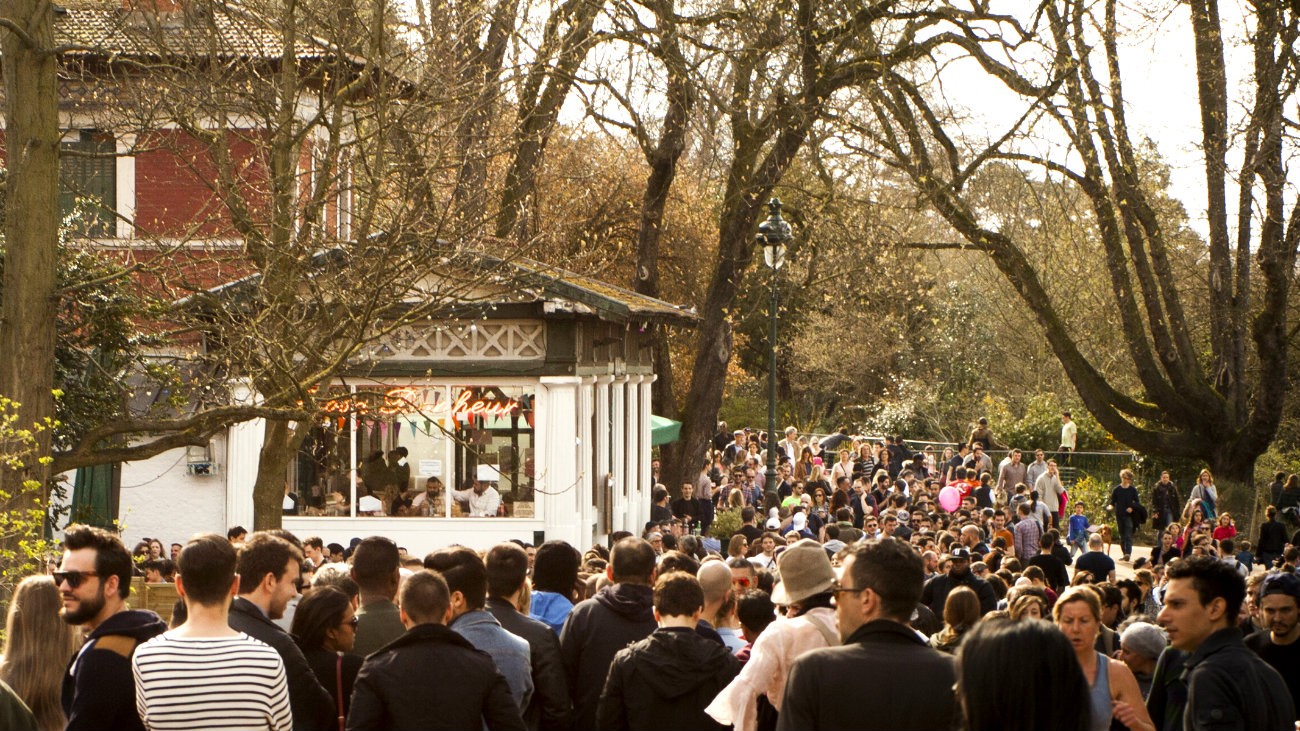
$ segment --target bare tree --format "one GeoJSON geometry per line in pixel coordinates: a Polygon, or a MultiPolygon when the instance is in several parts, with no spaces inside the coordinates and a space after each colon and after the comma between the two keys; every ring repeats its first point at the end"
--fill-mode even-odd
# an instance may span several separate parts
{"type": "Polygon", "coordinates": [[[670,472],[680,484],[699,465],[714,429],[727,368],[732,354],[732,308],[751,261],[755,226],[761,210],[816,128],[862,86],[879,81],[889,70],[924,57],[952,41],[950,33],[939,32],[953,15],[975,20],[992,17],[979,7],[968,11],[895,2],[824,4],[801,0],[790,6],[743,6],[723,15],[720,23],[701,34],[700,45],[719,50],[715,78],[723,79],[709,97],[714,106],[707,111],[727,125],[720,136],[727,144],[717,249],[707,294],[702,304],[690,387],[683,400],[682,452],[670,472]]]}
{"type": "MultiPolygon", "coordinates": [[[[135,143],[127,154],[166,158],[178,167],[180,182],[200,191],[182,203],[184,210],[135,216],[126,266],[113,276],[139,278],[177,305],[157,316],[172,335],[161,354],[180,361],[185,378],[144,386],[176,391],[145,414],[122,409],[53,454],[52,469],[60,471],[82,466],[143,458],[174,447],[205,442],[216,431],[249,418],[266,418],[267,426],[254,495],[257,528],[277,526],[287,464],[306,433],[300,426],[315,413],[317,388],[343,372],[365,367],[368,343],[396,329],[450,313],[472,316],[483,283],[500,284],[501,272],[474,266],[455,229],[446,228],[441,206],[451,200],[455,119],[440,113],[447,97],[460,93],[454,81],[421,89],[410,81],[412,53],[393,50],[389,4],[380,2],[357,22],[340,22],[297,2],[233,6],[143,4],[127,13],[108,12],[111,29],[100,42],[56,44],[11,31],[6,37],[36,49],[50,83],[39,83],[34,70],[6,62],[8,101],[27,100],[31,110],[53,104],[135,143]],[[245,384],[255,397],[241,401],[228,388],[232,382],[245,384]],[[65,83],[61,101],[54,83],[56,61],[65,83]]],[[[28,266],[26,279],[5,280],[4,301],[48,303],[51,308],[74,291],[41,296],[41,276],[28,266]]],[[[33,361],[17,380],[27,389],[38,383],[47,399],[32,398],[34,422],[49,414],[50,383],[31,376],[52,369],[52,352],[38,369],[33,361]]],[[[52,316],[38,322],[28,303],[26,337],[53,337],[52,316]]],[[[19,199],[58,223],[58,194],[29,202],[22,192],[19,199]]],[[[33,241],[31,224],[11,204],[10,221],[28,226],[8,241],[33,241]]],[[[58,184],[57,118],[39,120],[54,138],[53,186],[58,184]]],[[[24,260],[9,248],[5,276],[24,273],[24,260]]],[[[125,405],[137,380],[123,377],[120,400],[125,405]]],[[[10,115],[9,143],[18,138],[10,115]]]]}
{"type": "Polygon", "coordinates": [[[1018,127],[986,146],[974,148],[916,75],[891,69],[878,86],[868,89],[883,149],[973,250],[985,251],[1031,311],[1086,407],[1119,441],[1147,453],[1207,460],[1223,481],[1250,483],[1256,461],[1276,432],[1285,402],[1287,317],[1300,233],[1300,207],[1287,214],[1285,160],[1293,153],[1282,109],[1295,98],[1297,17],[1293,6],[1275,2],[1253,3],[1250,12],[1253,87],[1246,102],[1234,101],[1227,81],[1223,23],[1216,3],[1186,4],[1195,51],[1209,226],[1204,282],[1190,283],[1176,275],[1169,234],[1157,214],[1159,193],[1140,179],[1141,156],[1127,120],[1127,109],[1143,101],[1125,98],[1119,48],[1120,10],[1113,0],[1097,4],[1060,0],[1042,4],[1032,26],[1006,19],[995,27],[958,20],[953,42],[1007,88],[1027,101],[1025,123],[1037,121],[1068,141],[1068,155],[1048,158],[1016,146],[1018,127]],[[1094,222],[1091,236],[1081,254],[1103,259],[1109,278],[1109,296],[1126,343],[1125,370],[1137,385],[1128,389],[1100,369],[1082,344],[1087,334],[1061,317],[1062,293],[1044,285],[1051,273],[1033,265],[1023,241],[992,225],[973,204],[965,186],[974,174],[1000,160],[1068,181],[1088,197],[1094,222]],[[1246,109],[1240,141],[1244,162],[1236,171],[1226,161],[1234,137],[1227,111],[1239,104],[1246,109]],[[1188,303],[1203,297],[1210,301],[1208,333],[1188,313],[1188,303]],[[1227,192],[1235,185],[1236,207],[1230,211],[1227,192]]]}

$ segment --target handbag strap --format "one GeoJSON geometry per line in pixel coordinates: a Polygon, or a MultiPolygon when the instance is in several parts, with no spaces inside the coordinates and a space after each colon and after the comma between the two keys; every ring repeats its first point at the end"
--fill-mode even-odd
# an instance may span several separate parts
{"type": "Polygon", "coordinates": [[[338,711],[338,717],[339,731],[345,731],[346,725],[346,717],[344,712],[343,699],[342,668],[342,654],[336,654],[336,692],[338,711]]]}
{"type": "Polygon", "coordinates": [[[840,645],[840,641],[836,633],[811,615],[808,619],[819,632],[827,643],[827,647],[836,647],[840,645]]]}

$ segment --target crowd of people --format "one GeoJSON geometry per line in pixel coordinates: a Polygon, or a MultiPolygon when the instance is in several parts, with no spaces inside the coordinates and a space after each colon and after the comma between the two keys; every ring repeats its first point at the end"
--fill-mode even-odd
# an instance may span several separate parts
{"type": "Polygon", "coordinates": [[[763,456],[744,432],[734,433],[676,498],[656,489],[654,518],[639,536],[620,531],[584,553],[564,541],[500,543],[483,552],[452,545],[417,558],[381,535],[354,540],[346,547],[278,530],[194,536],[162,558],[163,542],[147,540],[134,554],[111,532],[83,525],[68,529],[54,570],[23,580],[10,602],[0,677],[0,727],[8,729],[652,729],[868,729],[1069,730],[1296,729],[1300,692],[1300,577],[1295,576],[1296,540],[1286,538],[1286,492],[1300,487],[1283,475],[1269,511],[1284,540],[1241,556],[1216,508],[1212,478],[1174,512],[1165,497],[1144,506],[1126,469],[1102,507],[1068,502],[1050,458],[1021,461],[1015,451],[995,471],[978,433],[948,454],[906,453],[901,438],[874,445],[842,433],[818,443],[787,430],[777,489],[759,483],[763,456]],[[1162,539],[1149,560],[1131,561],[1128,543],[1118,565],[1087,508],[1116,514],[1121,536],[1151,516],[1162,539]],[[147,579],[174,580],[180,600],[168,618],[131,606],[131,579],[162,560],[172,565],[147,579]],[[730,537],[708,535],[720,509],[738,508],[743,523],[730,537]]]}

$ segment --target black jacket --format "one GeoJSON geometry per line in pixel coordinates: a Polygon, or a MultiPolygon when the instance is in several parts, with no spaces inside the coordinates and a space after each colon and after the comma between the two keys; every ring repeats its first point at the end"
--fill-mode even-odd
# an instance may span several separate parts
{"type": "Polygon", "coordinates": [[[1153,488],[1152,495],[1153,511],[1158,516],[1167,513],[1173,515],[1176,521],[1183,507],[1179,497],[1176,485],[1172,483],[1163,483],[1157,482],[1153,488]]]}
{"type": "Polygon", "coordinates": [[[1183,675],[1184,663],[1187,657],[1186,653],[1168,646],[1160,656],[1153,674],[1150,690],[1146,700],[1146,707],[1157,731],[1183,731],[1183,713],[1187,700],[1187,689],[1183,675]]]}
{"type": "Polygon", "coordinates": [[[284,663],[295,731],[330,731],[337,728],[337,711],[333,698],[318,679],[292,636],[273,623],[259,607],[243,597],[236,597],[232,602],[228,619],[229,626],[269,645],[279,653],[284,663]]]}
{"type": "MultiPolygon", "coordinates": [[[[1263,553],[1280,554],[1284,551],[1287,540],[1286,527],[1278,520],[1269,520],[1261,524],[1256,549],[1257,558],[1263,553]]],[[[1271,565],[1265,569],[1271,569],[1271,565]]]]}
{"type": "Polygon", "coordinates": [[[367,657],[357,677],[346,727],[350,731],[435,731],[444,729],[450,731],[522,731],[526,729],[506,681],[489,655],[480,651],[458,634],[442,625],[420,624],[409,629],[405,634],[367,657]]]}
{"type": "Polygon", "coordinates": [[[571,705],[558,638],[549,625],[522,614],[506,601],[490,598],[486,601],[486,608],[500,623],[504,629],[524,639],[529,643],[532,674],[535,690],[523,715],[526,727],[543,731],[556,731],[567,728],[571,705]]]}
{"type": "Polygon", "coordinates": [[[1296,716],[1289,690],[1279,673],[1247,647],[1239,630],[1234,627],[1216,631],[1204,640],[1201,645],[1185,662],[1184,678],[1187,684],[1188,699],[1184,714],[1184,728],[1188,731],[1211,731],[1215,729],[1236,729],[1242,731],[1294,731],[1296,716]]]}
{"type": "Polygon", "coordinates": [[[339,687],[341,683],[343,715],[347,713],[356,676],[364,659],[358,655],[347,653],[341,655],[342,660],[340,665],[340,653],[322,648],[304,650],[304,655],[314,674],[330,695],[336,714],[339,708],[339,687]]]}
{"type": "Polygon", "coordinates": [[[741,662],[722,645],[702,637],[689,628],[657,628],[650,636],[618,652],[613,661],[599,701],[595,727],[605,731],[668,729],[687,731],[722,730],[726,728],[704,713],[704,709],[741,670],[741,662]]]}
{"type": "Polygon", "coordinates": [[[917,632],[898,622],[883,619],[869,622],[858,628],[843,646],[812,650],[799,657],[791,667],[777,724],[778,731],[813,731],[819,729],[844,729],[898,731],[949,731],[956,720],[953,686],[955,681],[954,659],[930,647],[917,632]]]}
{"type": "Polygon", "coordinates": [[[963,576],[957,577],[950,573],[936,575],[924,585],[921,601],[938,617],[942,617],[947,596],[954,587],[962,585],[968,586],[975,591],[980,601],[981,615],[986,614],[996,609],[997,599],[992,587],[985,581],[976,577],[968,571],[963,576]]]}
{"type": "Polygon", "coordinates": [[[149,610],[125,610],[110,616],[91,633],[81,651],[72,658],[63,679],[61,697],[62,707],[68,719],[66,728],[75,731],[106,729],[125,731],[143,730],[144,726],[137,712],[131,659],[136,646],[166,631],[167,627],[158,615],[149,610]]]}
{"type": "Polygon", "coordinates": [[[574,706],[571,726],[578,730],[596,729],[597,704],[612,662],[616,654],[630,644],[645,638],[656,629],[652,606],[653,592],[651,586],[622,583],[603,588],[595,597],[579,603],[573,610],[564,626],[560,637],[561,653],[574,706]]]}

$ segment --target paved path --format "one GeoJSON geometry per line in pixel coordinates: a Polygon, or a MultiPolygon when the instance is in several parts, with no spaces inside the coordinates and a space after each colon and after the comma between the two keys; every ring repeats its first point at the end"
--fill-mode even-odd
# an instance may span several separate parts
{"type": "MultiPolygon", "coordinates": [[[[1131,562],[1124,562],[1120,560],[1121,552],[1118,542],[1111,546],[1111,550],[1109,554],[1116,564],[1116,580],[1134,578],[1135,573],[1131,562]]],[[[1131,558],[1135,560],[1140,557],[1150,558],[1151,547],[1139,546],[1134,545],[1131,558]]]]}

